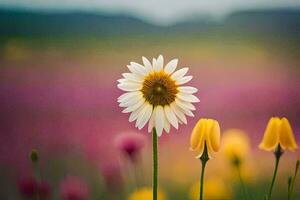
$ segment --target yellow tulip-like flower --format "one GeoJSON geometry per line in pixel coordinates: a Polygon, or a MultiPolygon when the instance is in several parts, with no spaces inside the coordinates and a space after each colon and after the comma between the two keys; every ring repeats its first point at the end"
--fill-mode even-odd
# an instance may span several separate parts
{"type": "Polygon", "coordinates": [[[217,121],[213,119],[205,119],[203,118],[198,121],[192,132],[190,143],[191,143],[191,150],[196,152],[197,155],[196,158],[200,158],[202,155],[206,145],[208,155],[210,158],[213,153],[218,151],[220,147],[220,127],[218,121],[217,121]]]}
{"type": "MultiPolygon", "coordinates": [[[[139,189],[134,192],[129,196],[128,200],[150,200],[154,199],[151,197],[153,197],[152,192],[152,188],[142,188],[140,189],[139,189]]],[[[164,194],[160,191],[158,193],[157,199],[160,200],[166,200],[166,198],[164,194]]]]}
{"type": "Polygon", "coordinates": [[[232,129],[225,131],[222,137],[222,150],[224,154],[224,156],[232,162],[236,162],[236,160],[242,161],[244,157],[245,157],[249,154],[250,148],[249,139],[245,132],[241,130],[235,129],[232,129]]]}
{"type": "Polygon", "coordinates": [[[287,118],[284,118],[272,117],[269,121],[265,131],[263,139],[259,146],[259,148],[260,148],[267,151],[274,151],[275,159],[275,164],[274,171],[273,175],[268,194],[266,196],[266,200],[271,200],[273,188],[276,178],[280,159],[285,149],[287,149],[291,151],[293,151],[297,149],[297,144],[294,137],[293,131],[289,122],[287,118]]]}
{"type": "MultiPolygon", "coordinates": [[[[206,180],[205,183],[205,187],[206,185],[204,192],[204,199],[211,200],[228,200],[232,199],[232,193],[231,191],[224,182],[221,178],[217,177],[212,177],[206,180]]],[[[199,200],[199,194],[200,182],[195,182],[190,189],[189,194],[189,199],[192,200],[199,200]]]]}
{"type": "Polygon", "coordinates": [[[265,131],[263,139],[259,146],[262,149],[268,151],[274,151],[280,144],[280,146],[283,150],[286,149],[293,151],[297,149],[297,144],[294,137],[293,131],[289,122],[287,118],[284,118],[272,117],[269,121],[265,131]]]}
{"type": "Polygon", "coordinates": [[[197,123],[192,132],[190,143],[191,143],[191,150],[196,152],[197,155],[196,158],[200,159],[202,164],[202,168],[200,180],[200,190],[199,194],[200,200],[203,200],[204,182],[205,167],[207,162],[210,158],[213,153],[218,151],[220,147],[220,128],[219,124],[216,120],[210,119],[200,119],[197,123]]]}

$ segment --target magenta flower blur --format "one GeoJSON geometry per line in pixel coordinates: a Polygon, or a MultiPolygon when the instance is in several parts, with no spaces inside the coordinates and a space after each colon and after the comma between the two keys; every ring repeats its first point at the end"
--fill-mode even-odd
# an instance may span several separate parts
{"type": "Polygon", "coordinates": [[[81,179],[77,177],[73,176],[68,176],[61,182],[60,187],[60,195],[62,200],[85,200],[89,199],[89,189],[87,183],[81,179]]]}
{"type": "Polygon", "coordinates": [[[41,181],[38,185],[38,190],[40,198],[44,200],[45,199],[49,199],[51,195],[51,188],[49,184],[45,181],[41,181]]]}
{"type": "Polygon", "coordinates": [[[35,178],[31,177],[24,177],[19,180],[17,184],[18,184],[18,189],[20,193],[23,197],[30,198],[31,198],[39,194],[39,197],[44,200],[45,199],[49,199],[49,198],[51,195],[51,189],[49,185],[46,181],[42,181],[39,183],[35,178]]]}
{"type": "Polygon", "coordinates": [[[21,178],[17,183],[18,190],[23,197],[32,198],[37,193],[38,189],[38,184],[36,180],[32,177],[24,177],[26,178],[21,178]]]}
{"type": "Polygon", "coordinates": [[[144,147],[145,143],[145,138],[144,136],[137,133],[124,133],[119,135],[118,135],[115,140],[115,144],[117,148],[131,159],[134,160],[136,159],[136,156],[141,150],[144,147]]]}

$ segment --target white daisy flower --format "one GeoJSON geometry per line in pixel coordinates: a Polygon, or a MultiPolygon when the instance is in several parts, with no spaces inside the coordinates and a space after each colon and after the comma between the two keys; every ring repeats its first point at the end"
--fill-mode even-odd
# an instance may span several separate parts
{"type": "Polygon", "coordinates": [[[121,112],[126,113],[130,113],[129,122],[137,121],[135,126],[139,129],[141,129],[148,123],[148,132],[151,132],[155,126],[158,136],[162,135],[164,129],[168,134],[170,130],[170,124],[178,130],[178,124],[182,123],[187,124],[186,115],[192,117],[194,116],[192,112],[196,109],[192,103],[200,102],[196,96],[192,95],[197,92],[197,88],[182,85],[188,82],[192,79],[192,76],[185,76],[189,70],[186,67],[175,71],[178,63],[178,59],[174,59],[165,65],[164,64],[164,60],[161,54],[157,59],[153,58],[152,64],[147,58],[143,57],[143,65],[138,63],[132,62],[127,66],[130,72],[122,74],[123,78],[118,80],[118,88],[126,92],[118,98],[119,106],[126,108],[121,112]]]}

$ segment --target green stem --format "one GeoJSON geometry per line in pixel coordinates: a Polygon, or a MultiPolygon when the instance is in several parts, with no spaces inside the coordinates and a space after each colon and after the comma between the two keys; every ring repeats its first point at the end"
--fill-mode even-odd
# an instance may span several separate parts
{"type": "Polygon", "coordinates": [[[200,200],[203,200],[203,195],[204,181],[205,167],[207,162],[203,162],[202,160],[202,169],[201,173],[200,186],[200,200]]]}
{"type": "Polygon", "coordinates": [[[288,189],[288,200],[289,200],[291,199],[294,188],[295,183],[299,167],[300,163],[299,159],[298,161],[297,159],[296,166],[294,176],[292,179],[292,181],[290,187],[288,189]]]}
{"type": "Polygon", "coordinates": [[[241,186],[243,191],[244,199],[248,200],[246,199],[248,199],[248,195],[245,184],[242,177],[241,172],[240,166],[239,165],[235,166],[237,167],[238,173],[239,178],[241,186]]]}
{"type": "MultiPolygon", "coordinates": [[[[290,200],[291,199],[291,196],[292,196],[291,193],[292,193],[291,185],[288,185],[288,200],[290,200]]],[[[291,179],[291,182],[293,182],[293,179],[291,179]]],[[[289,177],[292,178],[292,177],[289,177]]],[[[291,183],[291,184],[293,184],[291,183]]]]}
{"type": "Polygon", "coordinates": [[[279,159],[276,158],[275,165],[275,167],[272,180],[269,190],[267,200],[271,200],[271,197],[273,188],[277,174],[279,162],[279,159]]]}
{"type": "MultiPolygon", "coordinates": [[[[36,181],[37,179],[38,184],[40,184],[42,179],[41,172],[39,164],[39,158],[38,151],[36,149],[32,149],[29,155],[29,159],[31,160],[33,169],[35,175],[36,181]]],[[[40,195],[38,190],[36,194],[36,199],[39,200],[40,200],[40,195]]]]}
{"type": "Polygon", "coordinates": [[[158,181],[158,152],[157,135],[156,130],[157,129],[153,128],[152,138],[153,148],[153,200],[157,200],[158,181]]]}
{"type": "Polygon", "coordinates": [[[274,184],[276,179],[278,168],[281,155],[282,157],[283,152],[279,144],[278,147],[276,149],[274,153],[275,157],[275,167],[272,180],[269,190],[266,200],[271,200],[272,193],[274,184]]]}
{"type": "Polygon", "coordinates": [[[202,168],[200,180],[200,200],[203,200],[204,182],[205,169],[207,161],[209,160],[207,149],[206,142],[205,144],[204,151],[201,157],[200,158],[202,166],[202,168]]]}

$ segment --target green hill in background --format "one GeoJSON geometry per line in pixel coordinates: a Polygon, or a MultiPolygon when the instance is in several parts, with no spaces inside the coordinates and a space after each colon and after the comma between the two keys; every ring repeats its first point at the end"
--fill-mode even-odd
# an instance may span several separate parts
{"type": "Polygon", "coordinates": [[[281,38],[281,37],[300,38],[300,10],[293,10],[289,9],[279,10],[251,10],[235,12],[220,21],[213,20],[210,18],[201,18],[190,20],[167,26],[160,26],[152,24],[131,16],[121,15],[108,15],[91,13],[77,12],[65,13],[43,12],[20,10],[2,9],[0,12],[0,34],[2,37],[19,36],[51,36],[80,35],[106,36],[123,35],[151,35],[174,34],[204,34],[217,33],[245,35],[266,36],[270,35],[281,38]]]}

